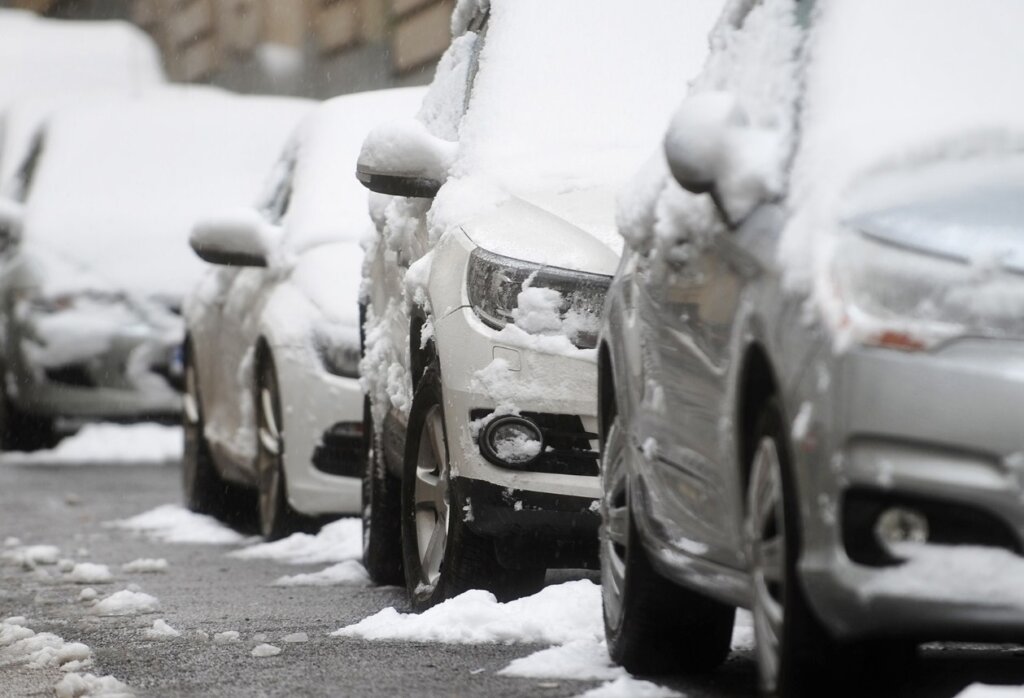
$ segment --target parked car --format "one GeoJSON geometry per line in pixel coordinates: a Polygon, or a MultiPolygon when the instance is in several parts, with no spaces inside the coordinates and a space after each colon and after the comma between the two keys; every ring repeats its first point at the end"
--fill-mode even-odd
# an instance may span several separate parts
{"type": "Polygon", "coordinates": [[[47,19],[26,11],[0,8],[0,65],[12,67],[0,72],[0,187],[7,181],[24,158],[34,136],[46,116],[57,108],[93,96],[135,96],[166,83],[159,51],[152,39],[144,31],[124,21],[78,21],[47,19]]]}
{"type": "Polygon", "coordinates": [[[4,338],[0,372],[4,389],[0,412],[0,443],[3,449],[30,449],[52,442],[55,419],[128,419],[177,415],[180,409],[181,361],[177,356],[184,332],[180,309],[184,294],[204,268],[184,244],[194,221],[213,206],[251,201],[290,131],[310,103],[286,99],[241,98],[207,88],[165,88],[140,98],[103,98],[57,112],[35,140],[8,188],[10,198],[0,200],[0,227],[6,231],[0,261],[0,318],[4,338]]]}
{"type": "Polygon", "coordinates": [[[604,294],[622,248],[614,228],[614,191],[644,161],[660,137],[668,111],[684,92],[673,68],[706,50],[677,40],[678,25],[701,23],[707,32],[721,7],[716,1],[682,3],[656,0],[626,4],[527,0],[460,3],[453,17],[453,37],[416,120],[382,125],[369,136],[359,157],[358,176],[375,194],[370,203],[380,231],[367,252],[363,378],[368,391],[372,439],[364,508],[364,564],[377,582],[405,583],[413,606],[422,609],[470,588],[487,588],[504,599],[538,588],[548,567],[596,565],[599,485],[597,462],[595,343],[604,294]]]}
{"type": "Polygon", "coordinates": [[[732,4],[714,33],[710,57],[666,135],[664,152],[623,199],[622,231],[629,242],[609,294],[599,354],[603,484],[602,581],[610,655],[632,671],[709,668],[727,656],[735,606],[752,609],[761,689],[782,695],[834,695],[909,664],[918,642],[936,640],[1018,640],[1024,624],[1019,593],[1024,515],[1017,405],[1024,391],[1021,256],[1024,100],[1001,88],[1020,79],[1024,48],[1012,29],[1024,22],[1024,6],[1014,2],[900,2],[766,0],[732,4]]]}
{"type": "Polygon", "coordinates": [[[421,87],[364,93],[335,98],[318,107],[300,124],[273,170],[269,187],[257,209],[236,210],[199,222],[190,240],[197,255],[217,266],[209,270],[186,303],[184,487],[187,503],[193,510],[226,515],[234,505],[224,481],[258,490],[260,530],[269,539],[293,532],[314,515],[358,514],[364,458],[363,393],[359,383],[360,335],[359,294],[363,253],[360,242],[374,226],[366,211],[365,194],[351,172],[364,136],[383,114],[414,114],[423,94],[421,87]]]}

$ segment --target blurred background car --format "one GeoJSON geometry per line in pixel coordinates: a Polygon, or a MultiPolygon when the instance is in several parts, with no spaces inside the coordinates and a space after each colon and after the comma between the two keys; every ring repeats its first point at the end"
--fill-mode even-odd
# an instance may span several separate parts
{"type": "Polygon", "coordinates": [[[186,303],[185,494],[188,505],[196,511],[225,514],[232,505],[224,480],[257,489],[260,533],[271,539],[296,531],[310,515],[359,514],[364,460],[364,396],[359,382],[360,330],[359,299],[363,253],[360,242],[374,228],[366,207],[366,195],[351,171],[362,142],[372,125],[388,115],[414,114],[424,94],[421,87],[353,94],[325,102],[300,124],[273,170],[268,189],[258,209],[228,211],[200,222],[192,233],[191,244],[200,257],[219,266],[209,270],[186,303]]]}
{"type": "Polygon", "coordinates": [[[178,415],[180,409],[182,320],[180,310],[184,294],[200,276],[203,266],[189,251],[186,242],[193,222],[205,212],[231,202],[251,202],[292,127],[309,107],[309,102],[279,98],[244,98],[208,88],[167,87],[140,97],[97,99],[56,112],[33,142],[7,190],[11,197],[0,202],[0,215],[9,231],[0,262],[0,308],[4,339],[2,363],[3,408],[0,412],[0,440],[5,450],[41,447],[52,440],[55,419],[141,418],[178,415]]]}
{"type": "Polygon", "coordinates": [[[1001,87],[1020,81],[1024,50],[1011,28],[1024,21],[1024,7],[1015,2],[900,2],[766,0],[735,5],[716,30],[708,62],[667,133],[664,152],[625,197],[620,221],[629,246],[610,291],[599,361],[604,483],[602,569],[608,648],[630,670],[709,668],[726,657],[734,606],[752,608],[761,689],[784,696],[889,695],[914,658],[916,643],[928,641],[1016,641],[1024,627],[1014,570],[1024,549],[1019,408],[1024,388],[1022,237],[1024,226],[1024,101],[1001,87]]]}
{"type": "Polygon", "coordinates": [[[359,178],[374,192],[395,197],[371,199],[380,233],[368,251],[365,357],[361,365],[371,404],[373,447],[367,482],[364,564],[376,582],[404,581],[413,607],[422,609],[471,588],[487,588],[503,598],[528,593],[542,585],[547,567],[593,566],[596,562],[597,499],[600,495],[596,450],[595,343],[604,294],[622,247],[614,226],[615,188],[643,163],[662,134],[666,116],[684,92],[675,67],[705,53],[704,43],[679,41],[675,26],[693,23],[709,29],[721,8],[717,0],[687,3],[652,1],[634,5],[498,0],[462,3],[453,18],[453,36],[417,120],[382,125],[368,137],[358,163],[359,178]],[[615,42],[616,51],[591,50],[615,42]]]}

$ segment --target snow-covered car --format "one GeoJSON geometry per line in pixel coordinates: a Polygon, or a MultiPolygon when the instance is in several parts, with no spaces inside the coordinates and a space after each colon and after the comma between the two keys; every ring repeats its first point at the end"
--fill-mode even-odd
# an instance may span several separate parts
{"type": "Polygon", "coordinates": [[[132,418],[177,415],[180,410],[181,361],[178,355],[184,329],[180,309],[185,293],[201,276],[204,266],[189,250],[186,242],[194,221],[228,201],[240,206],[254,199],[291,130],[311,103],[299,100],[239,97],[211,89],[166,87],[139,98],[102,98],[62,110],[49,119],[16,172],[5,199],[0,200],[0,223],[9,233],[0,252],[0,313],[4,340],[0,368],[4,389],[0,412],[0,443],[4,449],[38,447],[52,439],[54,419],[132,418]]]}
{"type": "Polygon", "coordinates": [[[358,514],[364,458],[364,395],[359,383],[360,337],[359,295],[363,252],[359,242],[374,228],[366,208],[365,192],[351,172],[364,138],[374,124],[387,115],[414,114],[423,96],[423,88],[405,88],[337,97],[316,108],[297,128],[274,169],[259,207],[230,211],[197,223],[190,241],[198,256],[214,264],[186,302],[184,487],[186,502],[194,510],[227,515],[235,505],[225,481],[257,490],[260,528],[263,535],[275,539],[298,528],[312,515],[358,514]]]}
{"type": "Polygon", "coordinates": [[[891,678],[912,661],[916,643],[935,640],[1016,641],[1024,630],[1020,588],[1024,534],[1024,442],[1019,407],[1024,391],[1024,150],[1024,98],[1007,86],[1024,78],[1024,47],[1015,30],[1024,20],[1024,6],[1014,0],[797,1],[732,2],[716,30],[709,59],[666,134],[664,151],[623,198],[620,224],[629,245],[609,293],[599,357],[603,484],[602,576],[610,653],[632,671],[713,667],[728,653],[735,606],[752,609],[761,689],[783,695],[888,695],[892,685],[865,691],[863,679],[891,678]]]}
{"type": "Polygon", "coordinates": [[[372,190],[371,209],[380,229],[367,252],[363,378],[369,396],[372,436],[364,512],[364,564],[377,582],[405,582],[413,607],[423,608],[470,588],[487,588],[506,598],[538,587],[547,567],[597,565],[598,483],[595,344],[604,295],[622,249],[614,224],[615,191],[644,161],[662,136],[668,114],[686,90],[674,67],[706,47],[678,41],[675,26],[698,21],[709,29],[721,3],[648,0],[638,3],[544,2],[540,0],[470,1],[458,3],[453,18],[453,43],[442,59],[417,120],[381,125],[366,140],[357,166],[359,178],[372,190]]]}
{"type": "Polygon", "coordinates": [[[0,64],[6,68],[0,71],[0,189],[24,157],[43,119],[57,107],[66,106],[89,96],[136,96],[165,82],[159,51],[154,42],[144,31],[124,21],[77,21],[46,19],[27,11],[0,9],[0,64]]]}

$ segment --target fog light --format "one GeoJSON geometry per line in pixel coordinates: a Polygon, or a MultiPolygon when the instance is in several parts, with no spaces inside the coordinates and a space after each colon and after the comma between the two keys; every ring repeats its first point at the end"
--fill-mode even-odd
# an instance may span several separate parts
{"type": "Polygon", "coordinates": [[[886,509],[879,515],[874,528],[875,537],[883,547],[891,552],[908,545],[912,546],[927,543],[929,536],[929,526],[928,519],[920,512],[910,508],[897,506],[886,509]]]}
{"type": "Polygon", "coordinates": [[[479,437],[479,447],[484,458],[490,462],[500,466],[522,468],[536,461],[544,450],[543,434],[535,423],[520,416],[506,415],[494,419],[483,428],[479,437]]]}

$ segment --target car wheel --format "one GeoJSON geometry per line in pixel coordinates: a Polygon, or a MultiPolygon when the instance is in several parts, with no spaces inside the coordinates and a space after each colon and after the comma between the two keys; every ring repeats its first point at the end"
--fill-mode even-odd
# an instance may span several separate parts
{"type": "Polygon", "coordinates": [[[184,451],[183,456],[183,487],[185,503],[190,510],[199,513],[222,516],[225,512],[226,485],[217,473],[204,434],[204,427],[199,396],[198,379],[191,349],[186,349],[184,376],[183,417],[184,451]]]}
{"type": "Polygon", "coordinates": [[[276,372],[270,359],[261,362],[256,390],[257,436],[257,459],[258,515],[261,535],[270,541],[284,537],[301,529],[304,518],[289,505],[287,498],[287,485],[283,465],[285,446],[281,405],[276,372]]]}
{"type": "Polygon", "coordinates": [[[760,689],[764,692],[781,696],[861,695],[879,688],[885,691],[893,690],[906,675],[916,659],[916,646],[912,641],[869,639],[848,643],[837,642],[820,623],[806,601],[797,574],[801,538],[797,496],[791,469],[790,452],[781,410],[775,401],[770,401],[763,409],[757,424],[747,492],[745,531],[752,578],[754,628],[760,689]]]}
{"type": "Polygon", "coordinates": [[[685,671],[707,671],[719,666],[729,654],[735,609],[676,585],[659,575],[649,561],[638,534],[631,508],[628,471],[625,463],[627,443],[619,419],[615,416],[609,429],[602,457],[602,477],[604,489],[600,548],[604,627],[610,657],[630,673],[655,674],[685,671]]]}
{"type": "Polygon", "coordinates": [[[0,451],[12,451],[29,452],[53,447],[59,440],[55,431],[53,418],[26,414],[16,407],[6,392],[6,370],[0,370],[0,379],[3,392],[0,396],[0,451]]]}
{"type": "Polygon", "coordinates": [[[362,481],[363,562],[371,579],[378,585],[401,585],[404,580],[402,562],[401,523],[401,495],[400,480],[388,473],[375,428],[368,398],[364,402],[364,424],[366,444],[365,468],[362,481]]]}
{"type": "Polygon", "coordinates": [[[543,583],[544,569],[510,570],[498,563],[493,540],[475,534],[465,523],[471,511],[450,481],[447,438],[439,373],[435,365],[427,368],[420,381],[414,397],[408,429],[402,483],[402,542],[405,577],[408,594],[413,608],[419,611],[471,589],[487,589],[502,601],[537,590],[543,583]]]}

